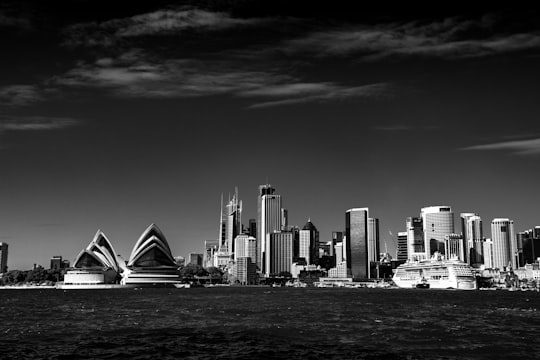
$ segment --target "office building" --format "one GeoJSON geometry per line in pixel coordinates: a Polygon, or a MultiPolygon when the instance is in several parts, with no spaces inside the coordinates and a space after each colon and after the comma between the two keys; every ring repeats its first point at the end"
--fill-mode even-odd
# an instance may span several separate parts
{"type": "Polygon", "coordinates": [[[307,265],[318,264],[319,254],[319,233],[317,229],[313,223],[308,219],[307,223],[304,225],[303,229],[299,231],[299,252],[298,257],[304,259],[307,265]]]}
{"type": "Polygon", "coordinates": [[[494,263],[493,254],[493,241],[490,239],[485,239],[483,243],[483,251],[484,257],[483,255],[484,261],[484,267],[488,269],[492,269],[494,268],[493,263],[494,263]]]}
{"type": "Polygon", "coordinates": [[[249,236],[251,236],[255,238],[257,238],[257,220],[255,219],[249,219],[249,225],[248,232],[249,236]]]}
{"type": "Polygon", "coordinates": [[[334,246],[335,252],[335,258],[336,264],[338,264],[344,261],[343,250],[343,242],[339,242],[334,246]]]}
{"type": "Polygon", "coordinates": [[[421,216],[423,224],[424,244],[426,252],[426,257],[429,258],[436,252],[444,254],[444,239],[445,235],[455,233],[454,228],[454,221],[452,209],[448,206],[429,206],[421,209],[421,216]]]}
{"type": "Polygon", "coordinates": [[[7,266],[8,260],[8,244],[3,242],[1,243],[0,244],[0,273],[6,273],[8,270],[8,264],[7,266]]]}
{"type": "Polygon", "coordinates": [[[538,259],[540,256],[540,227],[535,227],[534,229],[530,229],[522,232],[518,232],[516,236],[519,258],[519,266],[522,267],[528,264],[532,264],[538,261],[538,259]]]}
{"type": "Polygon", "coordinates": [[[62,257],[63,256],[53,256],[50,260],[50,269],[53,270],[59,270],[63,268],[64,264],[62,257]]]}
{"type": "Polygon", "coordinates": [[[407,261],[409,259],[408,250],[408,232],[398,232],[397,243],[397,260],[403,262],[407,261]]]}
{"type": "Polygon", "coordinates": [[[483,236],[482,221],[478,215],[474,213],[461,213],[460,215],[464,247],[466,257],[464,261],[468,263],[472,266],[478,267],[484,263],[483,256],[483,244],[484,240],[483,236]]]}
{"type": "Polygon", "coordinates": [[[275,231],[275,232],[267,234],[266,249],[265,253],[266,259],[266,264],[265,277],[276,276],[283,272],[290,272],[293,261],[293,233],[289,232],[275,231]]]}
{"type": "Polygon", "coordinates": [[[197,253],[189,253],[188,258],[188,264],[200,266],[203,266],[203,254],[197,253]]]}
{"type": "Polygon", "coordinates": [[[377,262],[379,259],[380,250],[379,227],[379,218],[368,218],[368,262],[377,262]]]}
{"type": "Polygon", "coordinates": [[[276,231],[281,231],[281,225],[282,215],[281,211],[282,207],[280,195],[275,194],[275,189],[269,184],[259,186],[258,207],[257,232],[258,230],[257,243],[258,247],[256,264],[265,274],[269,268],[266,263],[266,261],[269,257],[265,255],[265,252],[268,247],[266,243],[268,235],[276,231]]]}
{"type": "Polygon", "coordinates": [[[509,266],[513,268],[517,268],[517,245],[514,234],[514,225],[513,220],[505,218],[497,218],[492,220],[491,225],[491,239],[493,243],[493,267],[502,270],[509,266]]]}
{"type": "Polygon", "coordinates": [[[214,258],[216,253],[217,253],[219,246],[219,240],[205,240],[205,251],[203,255],[203,266],[206,268],[210,267],[214,267],[214,258]]]}
{"type": "Polygon", "coordinates": [[[256,254],[257,246],[256,248],[257,243],[256,238],[245,234],[240,234],[235,239],[235,246],[234,261],[237,262],[238,258],[243,257],[249,257],[255,265],[256,254]]]}
{"type": "Polygon", "coordinates": [[[466,258],[462,234],[446,234],[445,237],[445,253],[447,259],[457,259],[465,263],[466,258]]]}
{"type": "Polygon", "coordinates": [[[343,240],[343,232],[339,231],[333,231],[332,234],[332,238],[331,243],[332,241],[332,245],[330,248],[330,256],[336,257],[335,256],[335,247],[337,243],[341,243],[343,240]]]}
{"type": "Polygon", "coordinates": [[[241,285],[254,285],[256,282],[256,265],[252,262],[250,257],[242,256],[236,258],[234,268],[233,275],[235,279],[235,282],[241,285]]]}
{"type": "Polygon", "coordinates": [[[347,267],[351,272],[353,279],[364,279],[369,278],[369,269],[367,237],[368,233],[368,222],[369,212],[368,208],[353,208],[346,211],[345,252],[347,267]]]}
{"type": "Polygon", "coordinates": [[[422,217],[409,217],[406,219],[407,239],[407,258],[413,261],[421,260],[426,259],[425,243],[424,238],[422,217]]]}

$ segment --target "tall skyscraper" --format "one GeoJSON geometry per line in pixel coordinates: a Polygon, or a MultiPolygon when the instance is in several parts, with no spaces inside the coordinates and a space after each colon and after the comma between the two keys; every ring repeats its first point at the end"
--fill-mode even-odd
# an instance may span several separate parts
{"type": "Polygon", "coordinates": [[[211,267],[215,266],[214,259],[214,257],[218,250],[219,246],[219,240],[205,240],[205,250],[203,256],[203,266],[206,267],[211,267]]]}
{"type": "Polygon", "coordinates": [[[304,225],[303,229],[299,231],[299,257],[305,259],[307,265],[318,263],[319,233],[317,229],[308,218],[308,222],[304,225]]]}
{"type": "Polygon", "coordinates": [[[397,245],[397,260],[401,261],[405,261],[410,258],[409,254],[408,253],[408,232],[398,232],[397,245]]]}
{"type": "Polygon", "coordinates": [[[429,207],[425,207],[421,209],[421,216],[423,224],[424,241],[426,253],[426,257],[429,258],[437,251],[444,254],[444,239],[445,235],[454,233],[454,221],[452,209],[448,206],[431,206],[429,207]]]}
{"type": "Polygon", "coordinates": [[[335,247],[337,243],[341,243],[343,240],[343,232],[339,231],[333,231],[332,234],[332,245],[330,251],[330,256],[336,256],[335,251],[335,247]]]}
{"type": "Polygon", "coordinates": [[[239,234],[235,239],[235,250],[234,257],[235,263],[239,257],[249,257],[253,263],[256,258],[256,251],[257,249],[256,244],[257,242],[255,237],[252,237],[246,234],[239,234]]]}
{"type": "Polygon", "coordinates": [[[460,213],[463,240],[463,244],[465,251],[466,258],[464,261],[473,266],[479,266],[484,263],[483,256],[483,244],[484,240],[483,237],[482,220],[477,214],[473,213],[460,213]]]}
{"type": "Polygon", "coordinates": [[[491,223],[491,233],[493,245],[493,267],[501,269],[501,270],[510,265],[515,269],[517,266],[517,245],[514,234],[514,225],[513,220],[505,218],[494,218],[491,223]]]}
{"type": "Polygon", "coordinates": [[[242,212],[242,202],[238,198],[238,190],[239,189],[235,188],[235,192],[231,200],[230,198],[225,208],[226,222],[226,236],[224,240],[225,246],[221,250],[230,254],[234,253],[234,240],[236,236],[240,234],[242,230],[241,226],[242,212]]]}
{"type": "Polygon", "coordinates": [[[267,234],[266,249],[265,253],[266,257],[266,267],[265,276],[267,277],[271,275],[278,275],[282,272],[291,272],[291,267],[293,260],[293,232],[275,231],[275,232],[267,234]]]}
{"type": "Polygon", "coordinates": [[[493,241],[490,239],[485,239],[483,243],[484,264],[486,268],[490,269],[494,268],[493,263],[494,262],[493,255],[493,241]]]}
{"type": "Polygon", "coordinates": [[[408,259],[413,260],[419,260],[426,259],[425,240],[424,242],[423,226],[422,217],[409,217],[406,219],[407,239],[407,255],[408,259]]]}
{"type": "Polygon", "coordinates": [[[346,211],[345,251],[347,267],[351,272],[353,278],[358,279],[365,279],[369,277],[368,247],[367,243],[368,229],[368,222],[369,212],[368,208],[353,208],[346,211]]]}
{"type": "Polygon", "coordinates": [[[535,227],[535,229],[530,229],[522,232],[518,232],[516,236],[519,258],[519,266],[523,266],[526,264],[531,264],[535,262],[540,256],[540,231],[539,233],[540,227],[535,227]]]}
{"type": "Polygon", "coordinates": [[[258,247],[257,254],[257,267],[264,273],[266,273],[267,267],[266,263],[267,257],[265,254],[267,247],[266,243],[267,235],[272,233],[281,230],[281,196],[276,194],[275,193],[275,189],[269,184],[259,185],[258,210],[257,229],[258,233],[257,242],[258,247]]]}
{"type": "Polygon", "coordinates": [[[4,273],[7,272],[8,266],[7,267],[8,257],[8,244],[6,243],[0,243],[0,273],[4,273]]]}
{"type": "Polygon", "coordinates": [[[368,218],[368,262],[377,262],[379,259],[380,250],[379,229],[379,218],[368,218]]]}
{"type": "Polygon", "coordinates": [[[446,234],[445,237],[445,254],[448,259],[456,258],[465,263],[465,249],[463,243],[463,238],[461,234],[446,234]]]}

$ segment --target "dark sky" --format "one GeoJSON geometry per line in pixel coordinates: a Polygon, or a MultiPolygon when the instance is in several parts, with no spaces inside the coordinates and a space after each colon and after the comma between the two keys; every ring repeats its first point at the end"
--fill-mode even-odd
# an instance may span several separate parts
{"type": "Polygon", "coordinates": [[[143,2],[57,1],[3,1],[0,7],[0,171],[0,240],[10,244],[10,268],[28,269],[34,262],[48,266],[50,256],[59,255],[72,260],[100,228],[126,259],[141,232],[153,221],[164,231],[175,256],[202,251],[204,240],[217,238],[221,192],[227,197],[237,185],[244,204],[244,223],[256,215],[257,186],[269,181],[282,196],[291,224],[301,226],[310,218],[319,229],[321,241],[344,227],[345,211],[353,207],[369,207],[371,216],[380,218],[381,238],[394,252],[393,234],[404,230],[406,216],[418,216],[421,206],[451,205],[455,213],[476,211],[483,218],[485,235],[490,237],[489,224],[494,217],[511,217],[520,231],[539,224],[540,106],[540,15],[535,9],[443,8],[352,8],[349,2],[244,1],[143,2]]]}

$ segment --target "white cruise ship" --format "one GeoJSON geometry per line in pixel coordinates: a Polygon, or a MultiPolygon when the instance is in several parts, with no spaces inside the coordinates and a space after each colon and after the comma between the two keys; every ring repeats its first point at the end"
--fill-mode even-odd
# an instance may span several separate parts
{"type": "Polygon", "coordinates": [[[444,260],[440,254],[436,253],[430,260],[411,261],[401,265],[396,269],[393,280],[396,285],[401,288],[417,288],[452,289],[475,290],[477,287],[475,278],[469,265],[456,259],[444,260]]]}

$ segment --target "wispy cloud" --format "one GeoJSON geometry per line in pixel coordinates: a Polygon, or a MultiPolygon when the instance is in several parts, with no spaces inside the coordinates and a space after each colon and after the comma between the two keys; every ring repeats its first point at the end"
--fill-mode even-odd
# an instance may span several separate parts
{"type": "Polygon", "coordinates": [[[28,30],[32,28],[30,21],[26,18],[22,17],[16,17],[8,15],[1,11],[0,12],[0,27],[10,27],[28,30]]]}
{"type": "Polygon", "coordinates": [[[61,117],[39,116],[14,116],[2,115],[0,118],[0,132],[5,131],[33,131],[54,130],[80,125],[82,122],[78,119],[61,117]]]}
{"type": "Polygon", "coordinates": [[[37,86],[33,85],[11,85],[0,88],[0,104],[7,106],[22,106],[30,104],[39,101],[43,100],[43,93],[37,86]]]}
{"type": "Polygon", "coordinates": [[[418,22],[382,24],[371,26],[351,26],[325,31],[316,32],[301,38],[289,40],[283,44],[283,51],[292,54],[308,54],[320,57],[353,55],[362,60],[373,61],[396,56],[407,56],[418,55],[425,56],[457,58],[477,57],[523,50],[534,48],[540,48],[540,33],[493,33],[493,19],[487,16],[476,21],[466,20],[455,17],[436,22],[424,24],[418,22]]]}
{"type": "Polygon", "coordinates": [[[411,126],[406,125],[402,125],[396,124],[396,125],[376,126],[374,128],[375,130],[382,131],[393,132],[406,131],[411,129],[411,126]]]}
{"type": "Polygon", "coordinates": [[[248,19],[234,18],[224,12],[213,12],[201,9],[183,7],[179,9],[160,10],[127,18],[115,19],[99,23],[95,22],[74,25],[65,30],[66,44],[73,46],[112,46],[120,39],[141,36],[177,34],[187,30],[194,30],[215,31],[235,27],[256,24],[267,20],[255,18],[248,19]]]}
{"type": "Polygon", "coordinates": [[[174,98],[223,95],[259,99],[249,108],[259,108],[311,102],[324,102],[341,100],[349,98],[371,98],[387,96],[391,93],[389,84],[383,83],[347,86],[331,82],[304,82],[293,76],[281,73],[279,68],[240,67],[237,63],[231,60],[202,61],[190,59],[171,59],[157,62],[140,50],[114,58],[103,58],[91,63],[82,64],[66,73],[51,80],[49,85],[85,88],[99,88],[115,96],[131,98],[174,98]]]}
{"type": "Polygon", "coordinates": [[[516,154],[521,155],[540,155],[540,138],[533,139],[521,140],[510,141],[506,141],[488,144],[476,145],[463,148],[460,150],[469,151],[477,151],[500,150],[509,150],[516,154]]]}
{"type": "MultiPolygon", "coordinates": [[[[389,89],[391,84],[383,83],[378,83],[374,84],[369,84],[361,86],[346,87],[333,84],[329,84],[311,93],[296,93],[281,99],[262,102],[251,105],[249,108],[253,109],[307,103],[323,103],[331,101],[341,101],[353,98],[359,99],[360,98],[369,99],[388,97],[391,92],[389,89]]],[[[285,88],[289,89],[291,85],[286,85],[285,88]]]]}

